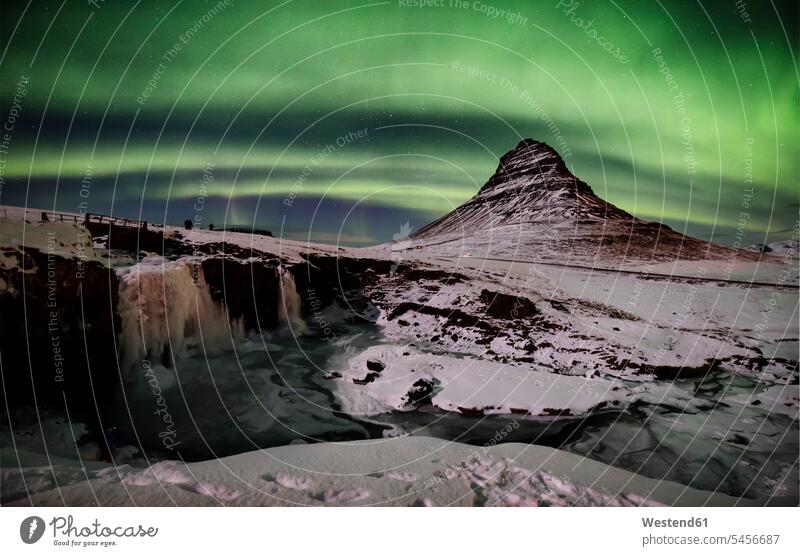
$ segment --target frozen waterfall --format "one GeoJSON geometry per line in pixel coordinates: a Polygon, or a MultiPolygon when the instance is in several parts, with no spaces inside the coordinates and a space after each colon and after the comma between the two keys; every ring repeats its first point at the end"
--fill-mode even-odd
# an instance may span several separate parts
{"type": "Polygon", "coordinates": [[[183,356],[192,346],[201,346],[204,352],[216,352],[233,338],[244,337],[242,322],[230,322],[224,304],[212,300],[201,266],[190,259],[168,261],[160,257],[147,257],[134,266],[118,269],[119,287],[119,301],[118,310],[122,323],[120,336],[120,360],[124,371],[145,358],[157,364],[172,351],[172,356],[183,356]]]}
{"type": "Polygon", "coordinates": [[[292,331],[298,334],[303,334],[308,331],[305,323],[301,316],[301,300],[296,288],[295,281],[292,274],[284,266],[279,266],[278,271],[280,283],[280,294],[278,312],[280,321],[288,324],[292,331]]]}

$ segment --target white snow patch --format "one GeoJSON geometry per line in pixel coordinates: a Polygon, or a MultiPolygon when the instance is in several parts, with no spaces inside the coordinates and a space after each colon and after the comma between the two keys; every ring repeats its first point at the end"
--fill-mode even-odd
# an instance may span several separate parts
{"type": "Polygon", "coordinates": [[[587,412],[601,404],[623,400],[629,392],[614,381],[576,377],[468,357],[457,357],[424,353],[410,347],[394,346],[372,346],[350,359],[337,382],[336,393],[345,411],[354,414],[374,415],[389,410],[409,410],[414,408],[412,392],[424,387],[431,389],[430,403],[443,410],[469,412],[473,410],[487,414],[499,414],[522,413],[536,416],[579,415],[587,412]],[[384,367],[381,371],[370,370],[369,361],[379,362],[384,367]]]}

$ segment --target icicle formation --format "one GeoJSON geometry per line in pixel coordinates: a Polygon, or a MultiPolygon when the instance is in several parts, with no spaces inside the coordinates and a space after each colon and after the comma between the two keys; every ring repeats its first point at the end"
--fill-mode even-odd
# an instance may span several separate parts
{"type": "Polygon", "coordinates": [[[280,284],[279,309],[279,320],[288,324],[295,334],[303,334],[307,331],[307,327],[301,316],[301,300],[296,288],[296,285],[292,274],[286,268],[281,265],[278,269],[280,284]]]}
{"type": "Polygon", "coordinates": [[[160,257],[147,257],[137,264],[117,271],[120,282],[118,312],[123,323],[119,338],[121,346],[121,361],[123,369],[127,369],[146,357],[158,363],[170,347],[176,357],[183,356],[191,345],[202,345],[206,352],[217,351],[226,344],[231,336],[240,337],[244,335],[242,324],[238,322],[230,323],[224,306],[212,299],[201,267],[186,259],[168,261],[160,257]]]}

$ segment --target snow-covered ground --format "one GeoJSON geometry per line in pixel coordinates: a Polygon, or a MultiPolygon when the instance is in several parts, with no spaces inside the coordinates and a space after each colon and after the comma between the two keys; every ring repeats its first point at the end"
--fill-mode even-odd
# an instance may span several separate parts
{"type": "MultiPolygon", "coordinates": [[[[7,214],[7,217],[0,217],[0,267],[7,269],[19,266],[22,248],[34,249],[60,257],[71,258],[81,258],[85,260],[99,260],[90,235],[84,227],[73,222],[40,222],[41,211],[35,211],[38,215],[28,214],[34,220],[24,221],[25,210],[14,207],[1,207],[0,215],[7,214]]],[[[35,269],[26,269],[29,273],[35,269]]]]}
{"type": "MultiPolygon", "coordinates": [[[[564,445],[568,450],[655,477],[665,477],[712,490],[719,487],[755,498],[791,498],[798,468],[783,458],[797,446],[789,442],[798,422],[796,270],[785,261],[680,261],[614,270],[482,258],[477,256],[445,257],[420,249],[398,251],[389,245],[358,249],[315,246],[268,237],[166,227],[165,232],[197,248],[198,254],[171,260],[155,257],[110,263],[119,278],[123,357],[156,356],[150,371],[178,421],[184,416],[182,396],[190,396],[192,411],[187,416],[212,448],[231,454],[235,446],[213,433],[214,421],[233,418],[248,447],[333,436],[359,438],[369,436],[370,422],[380,424],[391,439],[407,434],[449,434],[451,414],[479,421],[454,430],[492,427],[484,418],[503,418],[528,430],[537,423],[582,422],[594,415],[640,415],[639,419],[615,418],[600,426],[588,419],[589,436],[578,436],[564,445]],[[205,258],[203,246],[224,242],[293,264],[306,260],[309,254],[335,257],[344,269],[350,260],[394,262],[390,273],[375,275],[364,290],[380,335],[357,333],[358,343],[344,335],[330,341],[316,319],[268,340],[247,339],[237,322],[227,322],[224,308],[210,299],[197,265],[205,258]],[[158,363],[165,335],[169,335],[178,367],[174,372],[158,363]],[[433,411],[434,418],[404,421],[409,416],[433,411]],[[202,400],[224,399],[224,411],[202,400]],[[714,382],[702,378],[712,369],[722,377],[714,382]],[[233,344],[237,356],[218,348],[233,344]],[[344,421],[336,411],[352,415],[344,421]],[[297,345],[284,353],[286,343],[297,345]]],[[[24,227],[26,247],[52,250],[52,232],[62,256],[102,259],[84,239],[72,245],[65,239],[80,238],[80,227],[70,223],[40,223],[31,215],[24,227]]],[[[130,378],[127,405],[137,411],[153,401],[150,382],[130,378]]],[[[328,324],[354,317],[347,294],[323,313],[328,324]]],[[[4,243],[23,245],[21,221],[1,218],[4,243]]],[[[65,461],[54,481],[80,479],[65,461]]],[[[96,460],[98,448],[83,440],[78,451],[96,460]]],[[[327,487],[304,495],[323,504],[327,487]]],[[[123,461],[139,450],[130,446],[119,453],[123,461]]],[[[477,467],[506,466],[490,458],[477,467]]],[[[181,480],[180,497],[192,482],[181,480]]],[[[502,473],[516,475],[516,463],[502,473]]],[[[240,503],[257,503],[244,495],[240,503]]],[[[291,446],[301,453],[309,446],[291,446]]],[[[530,431],[523,438],[539,438],[530,431]]]]}
{"type": "Polygon", "coordinates": [[[500,168],[474,199],[406,240],[368,248],[346,248],[243,233],[154,227],[181,250],[169,256],[107,250],[103,238],[88,239],[76,222],[39,222],[41,211],[8,207],[0,211],[1,270],[26,272],[23,247],[69,259],[86,258],[105,264],[119,282],[120,356],[126,384],[117,415],[126,444],[115,450],[115,465],[99,464],[100,447],[79,424],[18,428],[4,436],[2,502],[23,504],[588,505],[798,503],[798,352],[800,344],[796,242],[760,252],[730,250],[636,219],[596,197],[588,186],[571,175],[551,148],[526,140],[502,159],[500,168]],[[265,265],[275,280],[261,297],[277,304],[276,329],[256,330],[229,316],[225,298],[213,297],[201,263],[217,258],[229,264],[265,265]],[[332,306],[315,308],[301,320],[301,306],[309,307],[309,292],[297,288],[341,286],[344,274],[358,287],[341,288],[332,306]],[[169,408],[169,434],[181,439],[182,458],[207,460],[183,465],[160,439],[165,423],[150,421],[154,400],[169,408]],[[296,281],[291,267],[315,270],[325,286],[296,281]],[[453,439],[502,445],[484,448],[448,441],[453,439]]]}
{"type": "Polygon", "coordinates": [[[186,464],[176,461],[162,461],[149,466],[139,462],[114,466],[53,457],[48,460],[18,451],[23,467],[15,460],[3,456],[4,505],[133,505],[144,506],[255,505],[320,506],[324,505],[431,506],[647,506],[659,505],[714,506],[749,505],[757,502],[693,489],[672,482],[650,479],[552,448],[513,443],[484,447],[470,446],[431,438],[409,437],[343,443],[299,444],[246,453],[210,461],[186,464]]]}
{"type": "Polygon", "coordinates": [[[583,375],[596,373],[642,381],[643,375],[698,372],[712,364],[737,373],[756,374],[764,380],[790,380],[796,370],[798,341],[796,270],[772,264],[769,271],[773,277],[787,269],[787,283],[774,286],[731,283],[711,278],[714,262],[691,263],[695,269],[685,277],[667,278],[647,273],[622,273],[469,258],[455,261],[419,256],[403,261],[395,277],[384,279],[374,289],[377,302],[385,309],[379,321],[387,336],[399,342],[432,342],[447,349],[511,363],[522,361],[561,373],[583,375]],[[414,281],[402,278],[403,269],[422,268],[429,271],[414,281]],[[494,309],[493,297],[509,297],[506,308],[494,309]]]}
{"type": "Polygon", "coordinates": [[[493,415],[508,414],[543,417],[584,414],[596,408],[617,406],[629,392],[610,380],[563,375],[493,362],[467,356],[458,357],[420,352],[411,346],[371,346],[349,360],[337,380],[337,394],[340,398],[343,410],[354,415],[374,415],[393,410],[408,411],[427,404],[447,412],[457,412],[469,415],[493,415]]]}

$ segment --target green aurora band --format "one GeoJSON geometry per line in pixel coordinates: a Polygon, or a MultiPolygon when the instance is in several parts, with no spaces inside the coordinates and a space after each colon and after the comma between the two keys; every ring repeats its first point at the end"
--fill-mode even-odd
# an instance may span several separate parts
{"type": "Polygon", "coordinates": [[[163,2],[5,2],[2,7],[2,184],[1,203],[86,210],[175,222],[193,210],[205,210],[213,222],[281,228],[290,237],[306,237],[348,243],[384,242],[408,219],[417,228],[470,198],[494,171],[499,157],[525,136],[544,140],[560,152],[573,172],[604,198],[641,218],[657,220],[696,236],[742,245],[786,238],[798,221],[799,144],[798,2],[540,2],[435,0],[246,2],[242,0],[163,2]]]}

